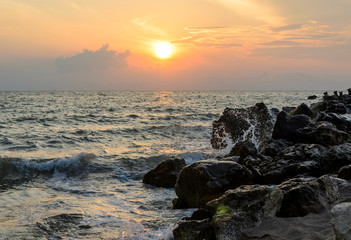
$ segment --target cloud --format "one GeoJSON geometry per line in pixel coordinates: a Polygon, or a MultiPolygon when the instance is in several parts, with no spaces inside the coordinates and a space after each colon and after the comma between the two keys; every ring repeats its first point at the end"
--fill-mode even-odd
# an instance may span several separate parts
{"type": "Polygon", "coordinates": [[[278,32],[290,30],[296,30],[302,28],[303,25],[301,24],[289,24],[291,25],[286,25],[274,28],[272,28],[272,30],[278,32]]]}
{"type": "Polygon", "coordinates": [[[118,53],[112,50],[108,50],[109,46],[108,44],[104,44],[99,50],[95,51],[85,50],[81,53],[77,54],[73,56],[64,58],[64,57],[57,58],[55,62],[56,64],[58,74],[59,73],[84,72],[97,71],[101,71],[111,67],[116,68],[120,68],[127,67],[128,65],[126,60],[130,53],[128,50],[122,53],[118,53]]]}

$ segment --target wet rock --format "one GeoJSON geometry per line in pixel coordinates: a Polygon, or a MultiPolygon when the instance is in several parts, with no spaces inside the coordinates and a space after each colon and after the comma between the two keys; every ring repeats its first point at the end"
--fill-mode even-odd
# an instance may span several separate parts
{"type": "Polygon", "coordinates": [[[350,240],[351,238],[351,203],[349,202],[345,202],[343,203],[337,204],[337,205],[333,207],[331,211],[332,215],[332,223],[336,237],[337,240],[350,240]]]}
{"type": "Polygon", "coordinates": [[[348,120],[341,115],[340,115],[333,113],[321,113],[316,117],[315,121],[318,122],[323,122],[321,121],[328,122],[329,122],[333,124],[339,130],[347,132],[351,132],[351,121],[348,120]]]}
{"type": "Polygon", "coordinates": [[[351,165],[351,143],[345,143],[343,144],[331,147],[328,153],[326,158],[322,158],[320,163],[323,168],[328,169],[328,173],[337,173],[340,169],[342,167],[347,165],[351,165]]]}
{"type": "Polygon", "coordinates": [[[346,142],[350,139],[350,135],[347,133],[343,131],[338,130],[332,123],[328,122],[318,122],[317,124],[309,125],[309,126],[302,129],[298,129],[297,131],[300,138],[301,138],[301,142],[310,143],[316,143],[321,144],[326,146],[330,145],[330,146],[342,144],[346,142]]]}
{"type": "Polygon", "coordinates": [[[314,113],[305,103],[303,103],[290,112],[290,115],[294,116],[303,114],[304,115],[311,117],[315,114],[314,113]]]}
{"type": "Polygon", "coordinates": [[[326,110],[326,112],[330,113],[345,114],[349,112],[347,107],[346,107],[344,103],[343,103],[337,102],[339,103],[331,104],[330,104],[326,110]]]}
{"type": "Polygon", "coordinates": [[[205,219],[203,220],[199,220],[181,221],[177,223],[177,227],[173,230],[174,240],[213,240],[217,239],[215,237],[213,228],[209,219],[205,219]]]}
{"type": "Polygon", "coordinates": [[[328,103],[324,101],[320,102],[319,102],[311,104],[312,105],[310,107],[312,111],[317,112],[315,113],[321,112],[326,110],[328,106],[328,103]]]}
{"type": "Polygon", "coordinates": [[[343,179],[351,181],[351,165],[346,165],[348,166],[343,166],[339,171],[338,173],[338,177],[343,179]]]}
{"type": "Polygon", "coordinates": [[[270,137],[273,128],[272,117],[267,107],[262,103],[257,103],[255,106],[244,109],[245,108],[226,108],[223,113],[218,120],[213,122],[213,129],[211,141],[212,147],[215,149],[222,149],[228,146],[228,139],[233,142],[241,141],[250,140],[254,139],[254,141],[261,142],[270,137]]]}
{"type": "Polygon", "coordinates": [[[157,167],[146,173],[143,179],[144,183],[159,187],[172,188],[174,187],[179,173],[182,168],[186,165],[185,160],[181,158],[171,157],[160,163],[157,167]]]}
{"type": "Polygon", "coordinates": [[[279,209],[283,196],[282,191],[276,188],[271,188],[267,186],[256,185],[242,186],[233,190],[229,190],[222,196],[218,199],[211,201],[205,207],[213,214],[212,223],[215,233],[217,239],[229,240],[230,239],[240,239],[241,232],[246,229],[259,226],[263,219],[275,216],[279,209]]]}
{"type": "Polygon", "coordinates": [[[283,111],[282,111],[278,114],[276,122],[274,126],[272,137],[274,139],[284,139],[288,141],[294,142],[298,142],[301,137],[298,131],[298,129],[304,128],[308,126],[309,125],[311,121],[310,117],[309,117],[305,115],[300,115],[292,116],[287,113],[283,111]]]}
{"type": "Polygon", "coordinates": [[[308,95],[308,100],[313,100],[317,99],[317,96],[315,95],[310,95],[309,97],[308,95]]]}
{"type": "Polygon", "coordinates": [[[205,160],[199,161],[191,165],[184,167],[180,172],[176,184],[175,189],[178,199],[174,206],[175,208],[200,207],[204,206],[208,202],[221,196],[226,190],[235,188],[245,184],[254,184],[254,178],[252,172],[245,167],[233,161],[224,161],[212,159],[213,160],[205,160]]]}
{"type": "Polygon", "coordinates": [[[262,152],[263,155],[272,157],[272,158],[277,156],[278,155],[284,150],[292,144],[283,139],[279,139],[275,140],[276,139],[272,139],[264,143],[264,144],[262,152]]]}
{"type": "Polygon", "coordinates": [[[250,141],[245,141],[243,142],[239,142],[232,148],[230,152],[227,156],[240,156],[242,159],[248,156],[257,156],[258,152],[256,147],[255,144],[250,141]]]}
{"type": "Polygon", "coordinates": [[[304,216],[311,213],[320,213],[325,210],[327,206],[337,200],[339,196],[338,187],[330,177],[326,175],[316,179],[307,178],[299,178],[291,179],[276,187],[284,191],[284,196],[281,204],[281,208],[278,214],[279,217],[293,217],[304,216]]]}

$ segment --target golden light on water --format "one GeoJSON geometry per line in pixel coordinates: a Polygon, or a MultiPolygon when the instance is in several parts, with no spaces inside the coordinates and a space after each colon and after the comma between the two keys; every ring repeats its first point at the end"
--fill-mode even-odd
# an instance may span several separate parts
{"type": "Polygon", "coordinates": [[[157,57],[163,59],[169,58],[172,54],[173,52],[173,47],[170,42],[165,41],[161,41],[154,44],[154,52],[157,57]]]}

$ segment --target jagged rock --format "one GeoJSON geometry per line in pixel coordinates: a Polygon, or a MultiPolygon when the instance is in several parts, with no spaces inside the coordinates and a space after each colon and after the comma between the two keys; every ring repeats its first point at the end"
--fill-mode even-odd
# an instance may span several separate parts
{"type": "Polygon", "coordinates": [[[245,142],[240,142],[234,145],[230,152],[227,156],[240,156],[242,159],[248,156],[256,156],[258,153],[257,149],[255,145],[255,144],[250,141],[243,141],[245,142]]]}
{"type": "Polygon", "coordinates": [[[324,101],[320,102],[319,102],[311,104],[312,105],[310,107],[312,111],[317,112],[315,113],[321,112],[326,110],[328,106],[328,103],[324,101]]]}
{"type": "Polygon", "coordinates": [[[344,166],[339,170],[338,175],[338,177],[343,179],[348,180],[350,181],[351,179],[351,165],[346,165],[348,166],[344,166]]]}
{"type": "Polygon", "coordinates": [[[305,103],[303,103],[290,112],[290,115],[294,116],[303,114],[304,115],[311,117],[315,114],[314,113],[305,103]]]}
{"type": "Polygon", "coordinates": [[[315,121],[318,122],[324,121],[332,123],[337,129],[343,131],[347,132],[351,132],[351,121],[348,120],[341,115],[340,115],[333,113],[321,113],[316,117],[315,121]]]}
{"type": "Polygon", "coordinates": [[[195,220],[181,221],[177,223],[177,227],[173,230],[174,240],[214,240],[216,239],[214,233],[213,227],[212,227],[210,219],[205,219],[203,220],[195,220]]]}
{"type": "Polygon", "coordinates": [[[262,162],[259,167],[259,169],[263,176],[264,182],[267,184],[278,184],[282,182],[287,179],[295,177],[300,175],[304,175],[318,177],[329,172],[328,168],[323,167],[320,162],[324,159],[329,157],[328,150],[324,147],[320,145],[316,144],[296,144],[296,145],[289,147],[282,151],[280,155],[271,161],[267,162],[262,162]]]}
{"type": "Polygon", "coordinates": [[[326,158],[321,158],[320,161],[320,165],[324,167],[323,168],[328,170],[328,173],[337,173],[340,169],[342,167],[347,165],[351,165],[351,143],[345,143],[343,144],[331,147],[328,153],[326,158]]]}
{"type": "Polygon", "coordinates": [[[261,142],[267,139],[271,134],[273,128],[272,117],[267,107],[262,103],[257,103],[255,106],[244,109],[245,108],[226,108],[223,113],[218,120],[213,122],[213,129],[211,141],[212,147],[215,149],[222,149],[228,146],[227,138],[228,138],[234,143],[238,141],[242,141],[254,139],[258,142],[261,142]]]}
{"type": "Polygon", "coordinates": [[[178,198],[174,206],[176,208],[199,207],[204,206],[207,202],[217,198],[223,194],[226,190],[235,188],[245,184],[254,184],[254,177],[251,171],[245,167],[233,161],[226,161],[211,159],[213,160],[202,160],[183,168],[180,172],[176,183],[175,190],[178,198]]]}
{"type": "Polygon", "coordinates": [[[155,168],[145,174],[143,181],[144,183],[159,187],[172,188],[174,187],[179,173],[182,168],[186,165],[185,160],[181,158],[171,157],[162,162],[155,168]]]}
{"type": "Polygon", "coordinates": [[[262,152],[263,155],[272,157],[272,158],[278,155],[284,150],[291,145],[289,142],[283,139],[279,139],[275,140],[276,139],[272,139],[264,143],[264,144],[262,152]]]}
{"type": "Polygon", "coordinates": [[[311,121],[310,117],[309,117],[305,115],[300,115],[292,116],[287,113],[283,111],[282,111],[278,114],[276,122],[274,126],[272,137],[274,139],[284,139],[288,141],[295,142],[297,142],[300,138],[299,132],[296,130],[307,127],[310,123],[311,121]]]}
{"type": "Polygon", "coordinates": [[[339,196],[338,187],[330,177],[326,175],[316,179],[306,178],[299,178],[291,179],[276,187],[284,191],[284,196],[281,204],[281,208],[278,214],[279,217],[293,217],[304,216],[310,213],[319,213],[326,209],[327,205],[337,200],[339,196]]]}
{"type": "Polygon", "coordinates": [[[253,185],[249,186],[242,186],[233,190],[228,191],[218,199],[212,201],[207,204],[206,207],[211,213],[213,215],[212,219],[212,223],[215,233],[217,239],[225,240],[240,239],[241,232],[246,229],[259,226],[263,219],[275,216],[279,209],[283,196],[282,192],[277,188],[271,188],[267,186],[257,185],[253,185]]]}
{"type": "Polygon", "coordinates": [[[349,202],[345,202],[343,203],[337,204],[337,205],[333,207],[331,211],[332,215],[332,223],[336,237],[337,240],[350,240],[351,238],[351,203],[349,202]]]}
{"type": "Polygon", "coordinates": [[[326,110],[326,112],[330,112],[340,114],[344,114],[348,113],[348,109],[346,107],[344,103],[341,103],[339,102],[335,104],[330,104],[326,110]]]}
{"type": "Polygon", "coordinates": [[[338,130],[332,123],[328,122],[318,122],[317,124],[309,125],[309,126],[302,129],[297,130],[300,140],[301,138],[301,142],[310,143],[316,143],[324,145],[330,145],[330,146],[342,144],[346,142],[350,139],[350,135],[343,131],[338,130]]]}

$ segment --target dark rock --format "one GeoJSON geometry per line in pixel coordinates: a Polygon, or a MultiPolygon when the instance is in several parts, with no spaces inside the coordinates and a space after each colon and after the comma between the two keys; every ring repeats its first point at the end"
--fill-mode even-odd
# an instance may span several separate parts
{"type": "Polygon", "coordinates": [[[348,109],[346,107],[344,103],[339,103],[339,102],[335,104],[330,104],[326,110],[326,112],[330,112],[340,114],[344,114],[348,113],[348,109]]]}
{"type": "Polygon", "coordinates": [[[298,144],[287,148],[276,158],[271,161],[267,162],[262,162],[259,167],[260,171],[263,176],[264,183],[269,184],[278,184],[290,178],[296,177],[300,175],[304,175],[318,177],[325,174],[329,172],[329,168],[325,168],[321,165],[321,161],[329,157],[328,152],[326,148],[320,145],[316,144],[298,144]]]}
{"type": "Polygon", "coordinates": [[[309,126],[302,129],[297,130],[300,140],[301,138],[301,142],[310,143],[316,143],[321,144],[326,146],[328,145],[332,146],[334,145],[338,145],[342,144],[346,142],[350,139],[350,135],[345,132],[338,130],[332,123],[328,122],[318,122],[317,124],[313,125],[312,124],[309,126]]]}
{"type": "Polygon", "coordinates": [[[317,96],[315,95],[312,95],[308,96],[309,101],[310,100],[314,100],[317,99],[317,96]]]}
{"type": "Polygon", "coordinates": [[[327,157],[323,158],[320,159],[321,163],[320,163],[323,168],[328,170],[328,173],[337,173],[340,169],[342,167],[347,165],[351,165],[351,143],[345,143],[343,144],[331,147],[329,151],[328,152],[327,157]]]}
{"type": "Polygon", "coordinates": [[[306,104],[303,103],[290,112],[290,115],[294,116],[304,114],[302,115],[306,115],[310,117],[311,117],[315,114],[314,113],[306,104]]]}
{"type": "Polygon", "coordinates": [[[212,216],[208,210],[206,209],[201,208],[197,210],[196,210],[188,220],[202,220],[211,218],[212,216]]]}
{"type": "Polygon", "coordinates": [[[214,228],[216,239],[240,239],[241,232],[246,229],[259,226],[263,219],[275,216],[279,209],[283,196],[282,191],[277,188],[271,188],[267,186],[257,185],[253,185],[249,186],[242,186],[233,190],[229,190],[219,198],[208,203],[206,207],[211,213],[213,215],[212,220],[212,224],[214,228]]]}
{"type": "Polygon", "coordinates": [[[327,111],[326,110],[328,106],[328,103],[324,101],[323,102],[319,102],[311,104],[310,108],[311,108],[312,111],[318,113],[323,111],[327,111]]]}
{"type": "Polygon", "coordinates": [[[144,183],[159,187],[172,188],[174,187],[179,173],[182,168],[186,165],[184,159],[180,158],[171,157],[162,162],[154,169],[153,169],[144,175],[143,181],[144,183]]]}
{"type": "Polygon", "coordinates": [[[245,108],[226,108],[223,113],[218,120],[213,122],[213,129],[211,141],[212,147],[215,149],[222,149],[228,146],[227,138],[231,139],[232,142],[243,141],[253,139],[258,142],[266,140],[271,134],[273,127],[272,118],[271,114],[266,106],[262,103],[257,103],[255,106],[244,109],[245,108]]]}
{"type": "Polygon", "coordinates": [[[223,194],[226,190],[235,188],[244,184],[254,184],[254,178],[252,172],[245,167],[233,161],[209,160],[202,160],[183,168],[180,172],[176,184],[175,189],[178,199],[174,207],[176,208],[199,207],[204,206],[207,202],[217,198],[223,194]]]}
{"type": "Polygon", "coordinates": [[[339,170],[338,175],[338,177],[343,179],[348,180],[350,181],[351,179],[351,165],[348,165],[343,167],[339,170]]]}
{"type": "Polygon", "coordinates": [[[245,141],[243,142],[239,142],[233,146],[233,147],[227,157],[232,156],[240,156],[240,158],[244,158],[248,156],[257,156],[258,152],[256,147],[255,144],[250,141],[245,141]]]}
{"type": "Polygon", "coordinates": [[[177,227],[173,230],[174,240],[216,240],[213,228],[209,219],[205,219],[203,220],[181,221],[177,223],[177,227]]]}
{"type": "Polygon", "coordinates": [[[298,130],[299,129],[307,127],[311,121],[309,117],[305,115],[301,115],[291,116],[287,113],[283,111],[282,111],[278,114],[276,122],[274,126],[272,137],[274,139],[284,139],[288,141],[294,142],[298,142],[300,140],[300,136],[298,130]]]}
{"type": "Polygon", "coordinates": [[[341,115],[340,115],[333,113],[320,113],[315,119],[316,122],[326,121],[331,123],[339,130],[347,132],[351,132],[351,122],[341,115]]]}
{"type": "Polygon", "coordinates": [[[327,206],[337,200],[339,194],[337,186],[329,176],[325,175],[317,179],[313,179],[299,178],[291,179],[276,187],[284,192],[284,196],[281,204],[281,208],[278,214],[279,217],[293,217],[304,216],[308,214],[313,213],[318,214],[325,210],[327,206]]]}
{"type": "Polygon", "coordinates": [[[264,155],[272,157],[272,158],[278,155],[284,150],[291,145],[289,142],[283,139],[279,139],[275,140],[276,139],[272,139],[264,143],[263,149],[261,153],[264,155]]]}
{"type": "Polygon", "coordinates": [[[332,218],[331,222],[333,226],[334,231],[337,240],[349,240],[351,235],[351,228],[350,230],[351,222],[351,217],[350,219],[351,213],[351,203],[349,202],[346,202],[338,204],[332,208],[331,212],[333,217],[332,218]]]}

